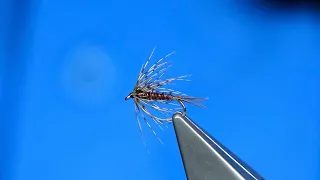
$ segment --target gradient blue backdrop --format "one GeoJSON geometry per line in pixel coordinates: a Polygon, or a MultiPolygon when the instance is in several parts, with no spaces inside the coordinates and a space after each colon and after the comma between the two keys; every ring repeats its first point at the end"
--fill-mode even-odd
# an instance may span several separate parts
{"type": "Polygon", "coordinates": [[[319,27],[311,14],[301,13],[285,14],[272,14],[262,10],[245,8],[229,2],[211,1],[180,0],[144,1],[67,0],[27,1],[16,0],[14,1],[1,1],[0,32],[2,41],[0,46],[1,108],[1,142],[0,147],[1,177],[5,179],[19,180],[110,179],[149,179],[160,180],[164,179],[183,180],[185,176],[172,125],[166,131],[156,130],[166,144],[164,148],[144,124],[145,135],[151,153],[147,154],[141,139],[135,117],[132,101],[124,101],[124,97],[132,90],[138,71],[155,45],[155,60],[175,49],[177,53],[172,57],[173,67],[166,77],[192,73],[192,82],[179,82],[177,89],[192,95],[210,98],[204,110],[189,106],[189,116],[267,179],[280,180],[319,180],[319,64],[319,27]]]}

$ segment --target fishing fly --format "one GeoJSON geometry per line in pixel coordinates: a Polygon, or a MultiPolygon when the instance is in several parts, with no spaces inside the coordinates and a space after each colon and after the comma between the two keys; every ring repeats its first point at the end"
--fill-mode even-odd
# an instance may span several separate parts
{"type": "Polygon", "coordinates": [[[147,67],[154,53],[155,47],[149,56],[147,60],[142,66],[139,73],[134,87],[132,92],[124,99],[126,100],[133,99],[134,103],[134,107],[137,121],[139,126],[141,137],[146,147],[145,139],[143,134],[142,127],[140,121],[140,117],[145,122],[148,127],[161,143],[163,143],[149,122],[147,118],[151,119],[153,121],[158,125],[160,129],[163,129],[163,126],[167,128],[166,124],[172,122],[172,114],[178,111],[182,111],[182,116],[186,116],[187,110],[185,103],[188,103],[200,107],[204,107],[201,103],[207,98],[201,98],[189,96],[176,90],[170,89],[167,86],[173,85],[173,81],[190,81],[186,78],[192,75],[188,75],[180,76],[173,78],[162,78],[170,67],[171,67],[171,63],[165,60],[176,52],[174,51],[161,58],[148,68],[147,67]]]}

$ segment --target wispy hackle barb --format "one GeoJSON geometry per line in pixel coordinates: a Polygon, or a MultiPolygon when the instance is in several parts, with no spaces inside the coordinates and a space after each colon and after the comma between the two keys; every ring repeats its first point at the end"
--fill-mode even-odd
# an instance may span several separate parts
{"type": "Polygon", "coordinates": [[[162,125],[166,127],[164,123],[168,123],[172,122],[172,114],[178,111],[182,111],[182,115],[185,116],[187,111],[186,107],[184,103],[188,103],[200,107],[205,107],[200,103],[207,98],[202,98],[192,97],[175,90],[170,89],[163,86],[172,85],[172,82],[180,80],[189,81],[186,78],[192,75],[187,75],[164,79],[162,78],[165,74],[167,70],[171,67],[170,62],[163,61],[176,52],[170,53],[160,59],[147,69],[147,67],[154,53],[155,47],[151,53],[145,64],[143,64],[140,70],[135,86],[133,90],[125,99],[126,100],[133,99],[135,108],[136,116],[140,131],[140,133],[145,145],[146,146],[139,117],[140,116],[149,128],[162,144],[163,143],[157,134],[148,121],[147,117],[151,118],[162,130],[162,125]],[[155,115],[155,113],[151,113],[152,110],[166,117],[160,117],[159,115],[155,115]],[[169,106],[171,107],[164,107],[164,105],[169,106]]]}

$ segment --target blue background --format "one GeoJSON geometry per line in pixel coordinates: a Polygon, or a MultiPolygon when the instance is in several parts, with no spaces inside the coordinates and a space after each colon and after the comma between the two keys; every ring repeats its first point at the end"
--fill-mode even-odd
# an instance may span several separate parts
{"type": "Polygon", "coordinates": [[[156,129],[165,144],[163,147],[143,123],[143,128],[151,154],[147,154],[142,142],[135,116],[132,101],[124,101],[124,97],[132,90],[139,70],[154,46],[157,46],[155,60],[176,49],[176,54],[169,59],[173,62],[173,68],[167,73],[167,77],[192,73],[192,82],[179,82],[176,88],[191,95],[211,98],[204,104],[208,107],[204,109],[189,106],[188,116],[210,133],[267,179],[314,180],[319,178],[319,67],[320,63],[319,42],[319,25],[313,15],[302,12],[286,14],[275,14],[262,9],[248,8],[226,1],[188,1],[176,0],[148,1],[56,0],[38,1],[32,0],[0,1],[0,37],[0,95],[1,99],[0,130],[1,134],[0,169],[2,179],[26,180],[87,179],[186,179],[172,125],[164,131],[156,129]]]}

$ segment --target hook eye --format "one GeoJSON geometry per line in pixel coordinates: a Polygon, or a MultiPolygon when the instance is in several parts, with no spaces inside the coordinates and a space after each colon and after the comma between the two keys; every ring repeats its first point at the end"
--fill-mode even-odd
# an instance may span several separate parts
{"type": "Polygon", "coordinates": [[[128,99],[132,98],[132,93],[130,93],[126,98],[125,96],[125,100],[130,100],[128,99]]]}

